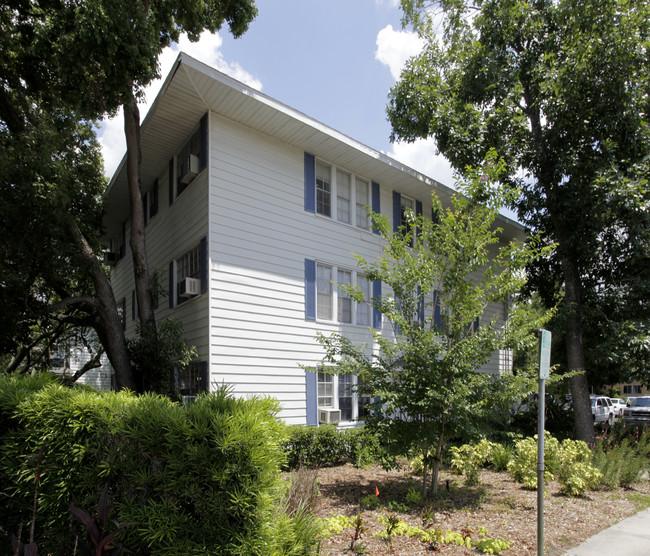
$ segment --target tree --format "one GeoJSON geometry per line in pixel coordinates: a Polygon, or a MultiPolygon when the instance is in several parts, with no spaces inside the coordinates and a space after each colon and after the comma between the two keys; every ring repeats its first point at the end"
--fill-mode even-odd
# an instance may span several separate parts
{"type": "MultiPolygon", "coordinates": [[[[437,492],[439,470],[444,447],[450,439],[467,437],[477,433],[489,414],[505,416],[512,401],[521,398],[534,383],[527,382],[526,374],[494,376],[477,371],[496,350],[513,348],[535,338],[531,333],[540,327],[545,319],[527,320],[524,305],[513,305],[506,321],[487,310],[490,303],[500,306],[517,293],[525,281],[524,265],[539,253],[532,245],[514,240],[506,242],[495,222],[504,190],[496,181],[502,164],[491,155],[484,172],[475,172],[464,190],[467,196],[455,195],[452,200],[453,206],[445,210],[434,195],[433,206],[438,217],[436,222],[409,214],[408,225],[393,233],[385,216],[372,214],[373,222],[387,242],[377,263],[357,257],[363,273],[371,280],[379,280],[390,288],[390,293],[372,301],[373,307],[380,310],[393,329],[395,335],[373,334],[380,352],[370,357],[365,347],[354,345],[342,335],[319,336],[327,354],[317,370],[328,373],[348,373],[358,375],[358,392],[374,399],[364,420],[367,426],[380,432],[384,441],[398,451],[417,450],[424,462],[423,492],[427,492],[427,468],[430,463],[432,492],[437,492]]],[[[350,295],[359,303],[366,302],[362,291],[347,287],[350,295]]]]}
{"type": "MultiPolygon", "coordinates": [[[[78,117],[92,119],[115,112],[120,106],[124,109],[131,224],[130,244],[133,258],[134,277],[141,328],[150,327],[152,335],[156,331],[145,248],[144,223],[140,185],[140,123],[137,101],[146,85],[159,76],[158,57],[163,48],[176,41],[183,31],[194,41],[203,30],[216,31],[227,21],[234,36],[241,36],[257,13],[254,0],[194,0],[190,2],[152,2],[93,0],[81,3],[18,0],[0,8],[0,19],[3,25],[0,44],[7,55],[0,64],[0,117],[11,137],[19,137],[38,110],[64,106],[78,117]]],[[[100,335],[110,359],[124,361],[127,354],[124,338],[100,335]]],[[[76,238],[80,253],[92,258],[92,248],[80,230],[71,228],[67,231],[76,238]]],[[[94,271],[96,292],[99,299],[112,297],[96,263],[94,271]]],[[[110,309],[103,320],[116,322],[117,310],[110,309]]],[[[141,383],[130,378],[128,387],[141,383]]]]}
{"type": "MultiPolygon", "coordinates": [[[[522,194],[516,204],[520,219],[533,230],[539,230],[547,242],[557,242],[557,251],[528,268],[533,283],[547,304],[560,301],[568,371],[587,370],[585,354],[585,314],[599,307],[608,288],[624,304],[640,295],[629,290],[642,259],[647,284],[647,230],[643,239],[617,209],[615,199],[625,198],[634,205],[627,209],[648,227],[648,189],[636,188],[637,197],[627,195],[628,185],[639,180],[650,148],[648,46],[650,31],[650,6],[642,0],[589,0],[578,5],[572,0],[526,2],[521,0],[442,0],[432,3],[421,0],[402,0],[405,25],[412,25],[427,42],[423,52],[411,60],[391,94],[389,113],[394,137],[410,140],[433,135],[439,149],[459,171],[480,159],[493,147],[505,158],[508,170],[506,182],[521,186],[522,194]],[[626,240],[646,245],[642,256],[620,248],[626,240]]],[[[588,396],[588,379],[583,371],[570,379],[574,403],[576,437],[593,442],[594,432],[588,396]]],[[[648,303],[642,301],[637,313],[642,312],[647,326],[634,328],[647,336],[648,303]]],[[[624,319],[625,310],[616,311],[624,319]]]]}
{"type": "Polygon", "coordinates": [[[0,239],[0,294],[4,323],[0,337],[0,350],[15,354],[7,368],[18,369],[26,362],[33,363],[70,332],[70,327],[92,327],[106,348],[116,373],[118,384],[131,388],[130,369],[122,327],[108,277],[95,254],[101,252],[101,209],[100,196],[105,187],[100,153],[90,124],[77,121],[74,115],[64,110],[41,110],[25,112],[15,133],[8,124],[0,127],[0,191],[3,201],[0,207],[0,226],[3,232],[0,239]]]}

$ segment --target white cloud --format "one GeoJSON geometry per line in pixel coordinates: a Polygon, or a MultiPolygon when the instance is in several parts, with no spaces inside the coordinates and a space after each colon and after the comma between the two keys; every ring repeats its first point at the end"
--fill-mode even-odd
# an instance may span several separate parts
{"type": "Polygon", "coordinates": [[[405,64],[408,58],[419,53],[424,45],[424,41],[415,33],[406,31],[397,31],[393,29],[392,25],[389,25],[378,32],[376,41],[377,49],[375,53],[375,58],[388,67],[394,79],[398,79],[405,64]]]}
{"type": "Polygon", "coordinates": [[[431,178],[447,186],[454,187],[454,172],[449,162],[442,155],[436,154],[436,146],[433,138],[419,139],[412,143],[402,142],[397,142],[393,144],[393,151],[387,154],[406,165],[431,178]]]}
{"type": "MultiPolygon", "coordinates": [[[[242,68],[238,63],[226,61],[220,51],[223,41],[218,33],[212,34],[205,31],[197,42],[190,42],[186,35],[181,36],[179,43],[164,49],[159,58],[160,73],[162,77],[154,81],[145,89],[143,101],[139,104],[141,120],[145,117],[178,55],[180,50],[203,62],[258,90],[262,90],[262,83],[242,68]]],[[[114,118],[103,120],[98,133],[104,159],[105,169],[105,174],[111,176],[116,170],[126,151],[126,147],[124,135],[122,110],[120,109],[114,118]]]]}

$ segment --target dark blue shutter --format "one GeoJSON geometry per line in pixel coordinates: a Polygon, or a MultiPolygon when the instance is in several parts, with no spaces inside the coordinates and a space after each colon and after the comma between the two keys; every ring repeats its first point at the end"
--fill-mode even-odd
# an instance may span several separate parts
{"type": "Polygon", "coordinates": [[[424,325],[425,315],[425,310],[424,298],[421,286],[418,286],[417,291],[417,297],[418,295],[417,301],[418,319],[420,324],[424,325]]]}
{"type": "Polygon", "coordinates": [[[121,243],[119,256],[122,258],[125,256],[126,244],[126,222],[125,220],[122,224],[121,237],[122,242],[121,243]]]}
{"type": "Polygon", "coordinates": [[[434,324],[440,331],[442,328],[442,321],[441,308],[439,291],[434,289],[434,324]]]}
{"type": "MultiPolygon", "coordinates": [[[[379,183],[373,181],[371,185],[371,201],[372,211],[377,214],[381,214],[380,205],[380,187],[379,183]]],[[[377,228],[373,227],[373,231],[376,235],[380,233],[377,228]]]]}
{"type": "Polygon", "coordinates": [[[175,286],[174,273],[174,263],[172,260],[169,264],[168,279],[168,286],[169,308],[174,308],[174,295],[175,291],[174,284],[175,286]]]}
{"type": "Polygon", "coordinates": [[[399,192],[393,191],[393,232],[398,233],[400,229],[401,221],[401,195],[399,192]]]}
{"type": "Polygon", "coordinates": [[[142,197],[142,205],[144,220],[144,225],[146,226],[148,222],[148,196],[146,192],[142,197]]]}
{"type": "Polygon", "coordinates": [[[158,204],[159,182],[158,178],[154,182],[152,191],[150,197],[150,218],[152,218],[157,214],[158,210],[158,204]]]}
{"type": "Polygon", "coordinates": [[[199,364],[199,370],[201,379],[201,390],[204,392],[210,392],[210,385],[209,381],[210,377],[209,372],[209,366],[207,361],[201,361],[199,364]]]}
{"type": "Polygon", "coordinates": [[[317,382],[317,373],[315,372],[305,371],[306,383],[306,424],[312,426],[318,426],[318,415],[317,382]]]}
{"type": "Polygon", "coordinates": [[[200,139],[199,162],[199,166],[201,171],[207,167],[208,159],[208,115],[207,113],[200,119],[200,139]]]}
{"type": "MultiPolygon", "coordinates": [[[[375,303],[373,303],[373,328],[378,329],[382,329],[382,314],[378,309],[374,307],[375,303]]],[[[378,302],[382,295],[381,290],[381,281],[377,280],[373,282],[372,288],[373,290],[372,295],[374,302],[378,302]]]]}
{"type": "Polygon", "coordinates": [[[315,156],[306,152],[304,154],[304,205],[305,211],[315,213],[316,209],[316,185],[315,162],[315,156]]]}
{"type": "Polygon", "coordinates": [[[305,259],[304,264],[305,290],[305,318],[309,320],[316,320],[316,261],[311,259],[305,259]]]}
{"type": "Polygon", "coordinates": [[[175,183],[174,174],[174,159],[172,158],[169,163],[168,172],[168,176],[169,198],[169,206],[173,205],[174,197],[174,181],[175,183]]]}
{"type": "Polygon", "coordinates": [[[481,317],[477,316],[474,321],[472,325],[472,333],[474,334],[478,331],[480,324],[480,318],[481,317]]]}
{"type": "Polygon", "coordinates": [[[200,269],[201,293],[204,293],[208,291],[209,268],[208,267],[208,246],[207,237],[204,236],[200,241],[199,251],[200,259],[200,269]]]}

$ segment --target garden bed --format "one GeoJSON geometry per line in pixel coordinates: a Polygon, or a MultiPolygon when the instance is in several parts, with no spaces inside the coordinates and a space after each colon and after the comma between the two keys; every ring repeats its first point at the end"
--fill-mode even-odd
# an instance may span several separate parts
{"type": "MultiPolygon", "coordinates": [[[[393,554],[402,556],[436,553],[432,547],[414,538],[395,536],[390,544],[375,535],[386,528],[378,522],[378,517],[392,515],[415,527],[434,527],[472,535],[476,539],[480,528],[485,528],[489,537],[511,541],[511,548],[503,553],[521,556],[537,554],[537,492],[525,489],[507,474],[486,470],[481,471],[481,485],[476,487],[465,487],[461,476],[441,473],[441,491],[430,501],[420,505],[406,504],[407,491],[420,488],[420,479],[404,469],[387,471],[376,465],[363,469],[348,465],[319,469],[318,474],[321,495],[316,508],[317,516],[324,518],[341,515],[353,517],[361,510],[363,525],[368,530],[356,544],[365,546],[365,555],[393,554]],[[378,490],[379,506],[375,510],[359,502],[368,495],[376,496],[378,490]]],[[[584,496],[573,498],[560,494],[560,485],[551,481],[545,494],[545,515],[544,550],[547,555],[560,555],[600,531],[650,505],[650,485],[647,479],[630,489],[589,491],[584,496]]],[[[352,529],[346,529],[340,534],[329,537],[322,542],[321,555],[343,554],[350,548],[352,529]]],[[[435,549],[441,554],[477,554],[474,549],[439,543],[435,549]]]]}

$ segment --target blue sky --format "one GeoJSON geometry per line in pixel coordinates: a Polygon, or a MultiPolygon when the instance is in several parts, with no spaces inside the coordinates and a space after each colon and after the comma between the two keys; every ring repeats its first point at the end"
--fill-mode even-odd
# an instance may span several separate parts
{"type": "MultiPolygon", "coordinates": [[[[420,51],[420,42],[414,34],[402,30],[400,22],[401,14],[396,0],[257,0],[259,14],[245,35],[238,39],[232,38],[226,28],[214,36],[205,32],[198,43],[191,43],[184,38],[160,56],[161,76],[166,76],[180,49],[208,64],[262,91],[266,94],[375,149],[390,155],[407,165],[447,185],[452,185],[452,172],[444,159],[435,156],[435,147],[432,141],[420,141],[414,144],[390,144],[389,137],[391,129],[386,117],[386,107],[390,87],[394,84],[407,57],[420,51]]],[[[107,174],[112,175],[125,151],[121,113],[114,119],[103,123],[100,133],[107,174]]],[[[143,119],[160,86],[160,80],[147,89],[146,102],[140,107],[143,119]]]]}

